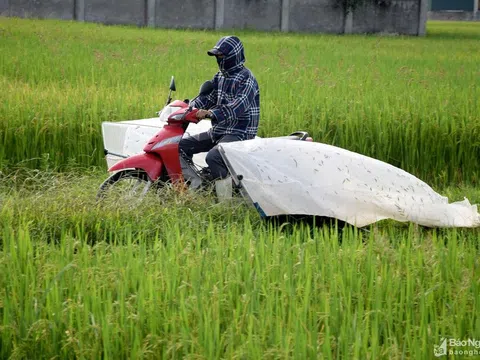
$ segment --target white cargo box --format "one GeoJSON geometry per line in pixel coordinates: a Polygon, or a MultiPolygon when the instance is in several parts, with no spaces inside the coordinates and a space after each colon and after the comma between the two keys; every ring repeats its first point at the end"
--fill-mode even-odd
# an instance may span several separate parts
{"type": "MultiPolygon", "coordinates": [[[[109,153],[106,157],[107,164],[109,168],[119,161],[126,157],[141,153],[148,140],[153,137],[156,133],[162,129],[166,122],[162,121],[158,118],[123,121],[119,122],[102,122],[102,132],[104,147],[109,153]]],[[[211,121],[201,121],[197,124],[193,123],[188,126],[185,136],[197,134],[206,131],[211,128],[211,121]]],[[[200,166],[206,166],[205,159],[206,153],[201,153],[194,156],[193,161],[200,166]]]]}

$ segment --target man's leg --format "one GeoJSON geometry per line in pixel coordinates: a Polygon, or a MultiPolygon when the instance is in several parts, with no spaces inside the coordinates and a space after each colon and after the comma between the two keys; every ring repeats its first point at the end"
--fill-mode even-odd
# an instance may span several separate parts
{"type": "Polygon", "coordinates": [[[198,134],[184,137],[180,140],[179,145],[179,152],[182,153],[182,151],[190,159],[192,159],[193,155],[202,152],[206,152],[210,150],[215,145],[212,140],[210,134],[207,132],[203,132],[198,134]]]}
{"type": "Polygon", "coordinates": [[[238,141],[242,141],[238,136],[234,135],[226,135],[218,141],[217,145],[212,148],[208,153],[206,157],[206,161],[210,169],[213,179],[219,179],[224,178],[228,176],[228,171],[226,166],[218,149],[218,144],[238,141]]]}
{"type": "Polygon", "coordinates": [[[201,152],[205,152],[210,150],[215,145],[212,140],[208,132],[204,132],[195,135],[182,138],[179,144],[180,161],[184,178],[185,180],[190,182],[190,187],[194,189],[198,188],[201,184],[202,181],[195,172],[185,159],[187,156],[188,161],[192,161],[193,155],[201,152]],[[184,156],[181,156],[183,152],[184,156]]]}

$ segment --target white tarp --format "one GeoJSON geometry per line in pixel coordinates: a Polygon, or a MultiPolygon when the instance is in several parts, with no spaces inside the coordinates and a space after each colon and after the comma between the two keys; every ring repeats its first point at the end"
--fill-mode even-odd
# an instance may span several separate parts
{"type": "Polygon", "coordinates": [[[480,216],[475,205],[471,206],[467,199],[450,204],[447,198],[440,195],[425,183],[412,175],[387,163],[336,147],[319,143],[289,140],[280,138],[266,138],[232,143],[222,144],[223,154],[233,175],[243,175],[242,185],[257,208],[267,216],[284,215],[311,215],[332,217],[360,227],[385,219],[394,219],[400,221],[409,221],[426,226],[435,227],[480,227],[480,216]]]}
{"type": "MultiPolygon", "coordinates": [[[[154,136],[166,123],[158,118],[134,120],[115,122],[102,122],[102,131],[104,146],[109,152],[125,156],[130,156],[141,153],[148,140],[154,136]]],[[[191,123],[188,127],[185,136],[197,134],[208,130],[211,126],[211,121],[201,121],[197,124],[191,123]]],[[[206,166],[205,157],[207,153],[200,153],[193,156],[194,162],[200,166],[206,166]]],[[[117,162],[123,158],[110,154],[106,156],[108,168],[112,166],[117,162]]]]}

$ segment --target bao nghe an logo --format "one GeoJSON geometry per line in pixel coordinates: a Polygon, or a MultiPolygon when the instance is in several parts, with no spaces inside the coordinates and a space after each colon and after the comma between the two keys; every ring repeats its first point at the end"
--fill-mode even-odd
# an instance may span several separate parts
{"type": "Polygon", "coordinates": [[[451,338],[449,339],[445,338],[441,338],[439,345],[434,345],[434,353],[435,357],[439,357],[448,355],[463,356],[476,356],[480,355],[480,340],[472,339],[462,340],[451,338]]]}
{"type": "Polygon", "coordinates": [[[446,338],[442,338],[440,341],[440,345],[434,345],[434,354],[436,357],[445,356],[447,353],[447,340],[446,338]]]}

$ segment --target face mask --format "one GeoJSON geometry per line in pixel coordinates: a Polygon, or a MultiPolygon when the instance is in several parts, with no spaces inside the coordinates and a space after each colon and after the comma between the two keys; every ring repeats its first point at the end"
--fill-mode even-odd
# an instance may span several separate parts
{"type": "Polygon", "coordinates": [[[216,60],[220,70],[223,70],[224,60],[224,58],[222,58],[216,57],[216,60]]]}

